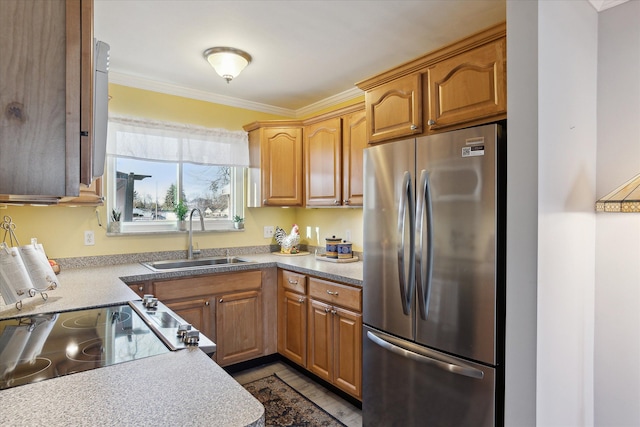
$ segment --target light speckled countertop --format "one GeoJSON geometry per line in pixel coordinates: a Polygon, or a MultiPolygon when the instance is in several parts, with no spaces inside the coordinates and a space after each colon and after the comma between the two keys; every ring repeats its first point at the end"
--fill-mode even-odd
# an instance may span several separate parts
{"type": "MultiPolygon", "coordinates": [[[[45,422],[49,425],[173,425],[264,426],[264,407],[221,368],[201,351],[195,349],[179,351],[83,372],[1,391],[0,425],[28,425],[45,422]]],[[[59,276],[60,287],[50,292],[46,302],[39,295],[23,300],[23,308],[19,313],[14,306],[0,305],[0,319],[10,317],[117,304],[140,298],[124,284],[146,280],[275,267],[362,287],[363,261],[351,263],[335,263],[317,260],[313,254],[302,256],[283,256],[271,254],[241,255],[252,263],[177,272],[154,272],[138,263],[71,269],[64,269],[59,276]]]]}
{"type": "Polygon", "coordinates": [[[2,406],[0,413],[0,426],[30,426],[37,425],[60,426],[157,426],[161,425],[190,426],[200,425],[221,426],[264,426],[264,407],[220,367],[198,349],[178,351],[74,374],[0,391],[2,406]]]}

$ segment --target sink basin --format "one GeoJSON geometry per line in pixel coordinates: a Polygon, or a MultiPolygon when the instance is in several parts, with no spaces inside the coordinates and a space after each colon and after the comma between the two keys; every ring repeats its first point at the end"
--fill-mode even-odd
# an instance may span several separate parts
{"type": "Polygon", "coordinates": [[[194,269],[203,268],[209,268],[219,266],[226,266],[234,264],[248,263],[255,262],[237,257],[212,257],[214,258],[187,259],[160,261],[142,263],[144,266],[154,271],[173,271],[194,269]]]}

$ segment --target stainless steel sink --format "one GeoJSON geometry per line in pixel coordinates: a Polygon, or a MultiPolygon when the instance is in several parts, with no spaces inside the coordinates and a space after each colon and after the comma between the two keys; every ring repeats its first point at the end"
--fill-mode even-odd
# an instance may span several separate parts
{"type": "Polygon", "coordinates": [[[225,266],[236,264],[252,263],[253,261],[244,259],[237,257],[214,257],[210,258],[172,260],[149,262],[141,264],[154,271],[174,271],[225,266]]]}

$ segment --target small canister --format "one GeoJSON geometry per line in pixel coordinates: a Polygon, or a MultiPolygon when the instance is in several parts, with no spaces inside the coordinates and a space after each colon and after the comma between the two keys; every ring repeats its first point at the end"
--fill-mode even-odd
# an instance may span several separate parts
{"type": "Polygon", "coordinates": [[[329,258],[337,259],[338,257],[338,244],[343,240],[340,238],[336,238],[335,236],[331,236],[333,237],[326,238],[326,257],[329,258]]]}
{"type": "Polygon", "coordinates": [[[352,243],[345,241],[342,242],[337,244],[338,254],[338,258],[341,259],[347,259],[352,258],[352,243]]]}

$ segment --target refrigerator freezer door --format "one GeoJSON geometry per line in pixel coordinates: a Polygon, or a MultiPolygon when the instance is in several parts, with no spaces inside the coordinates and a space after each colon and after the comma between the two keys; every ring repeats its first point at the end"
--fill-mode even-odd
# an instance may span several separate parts
{"type": "Polygon", "coordinates": [[[415,245],[415,176],[415,140],[411,139],[368,148],[364,150],[364,200],[363,209],[364,243],[364,263],[363,314],[365,323],[405,338],[412,340],[414,324],[413,316],[415,300],[415,259],[413,253],[415,245]]]}
{"type": "Polygon", "coordinates": [[[416,323],[416,341],[424,345],[492,365],[496,364],[495,346],[496,326],[496,144],[497,133],[496,124],[419,138],[416,147],[417,176],[426,178],[428,185],[419,180],[417,192],[419,211],[417,229],[423,232],[416,240],[419,270],[417,274],[420,291],[417,303],[420,308],[416,323]],[[419,306],[428,302],[426,307],[419,306]]]}
{"type": "Polygon", "coordinates": [[[486,366],[472,363],[419,346],[365,326],[363,338],[364,359],[363,394],[363,426],[416,426],[427,425],[431,427],[471,426],[475,427],[494,426],[495,418],[495,369],[486,366]]]}

